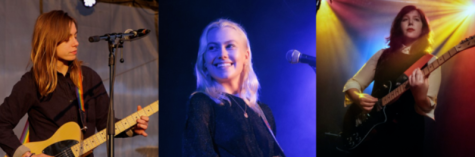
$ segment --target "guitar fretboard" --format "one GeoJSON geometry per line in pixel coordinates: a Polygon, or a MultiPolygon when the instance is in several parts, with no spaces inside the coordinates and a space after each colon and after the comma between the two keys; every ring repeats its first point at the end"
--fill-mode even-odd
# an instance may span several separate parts
{"type": "MultiPolygon", "coordinates": [[[[446,53],[437,59],[433,62],[427,65],[422,71],[424,75],[424,76],[428,76],[429,74],[435,70],[460,51],[461,50],[457,51],[456,47],[454,47],[446,53]]],[[[398,87],[392,91],[387,95],[382,98],[382,106],[385,106],[390,103],[395,99],[397,98],[406,91],[409,90],[410,86],[408,81],[406,81],[403,83],[398,87]]]]}
{"type": "MultiPolygon", "coordinates": [[[[142,116],[150,116],[159,111],[159,104],[158,100],[153,103],[142,109],[115,123],[115,136],[123,132],[131,127],[136,125],[136,121],[142,116]]],[[[81,142],[75,145],[70,148],[74,155],[76,156],[80,156],[90,151],[107,141],[107,136],[106,129],[103,129],[97,133],[85,139],[81,142]]]]}

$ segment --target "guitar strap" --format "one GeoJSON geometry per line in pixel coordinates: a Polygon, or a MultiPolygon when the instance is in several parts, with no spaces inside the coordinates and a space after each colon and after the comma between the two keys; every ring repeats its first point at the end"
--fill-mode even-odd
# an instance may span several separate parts
{"type": "Polygon", "coordinates": [[[76,87],[76,94],[78,102],[79,111],[80,119],[82,123],[83,127],[81,130],[84,131],[87,129],[86,122],[86,115],[84,103],[83,94],[84,94],[82,82],[83,82],[82,73],[80,69],[78,72],[79,73],[78,78],[78,87],[76,87]]]}
{"type": "Polygon", "coordinates": [[[20,140],[22,144],[28,143],[29,141],[29,121],[27,120],[25,124],[24,128],[22,132],[20,140]]]}
{"type": "Polygon", "coordinates": [[[280,146],[280,145],[277,140],[270,126],[264,113],[261,107],[258,104],[258,106],[260,110],[260,112],[262,112],[261,116],[260,116],[265,124],[268,130],[272,136],[274,140],[277,145],[277,146],[282,153],[282,156],[285,157],[284,151],[283,150],[280,146]]]}
{"type": "MultiPolygon", "coordinates": [[[[78,86],[80,87],[76,87],[76,94],[78,102],[79,107],[79,111],[80,119],[82,123],[83,127],[81,130],[84,131],[87,129],[86,122],[86,117],[84,104],[83,93],[83,89],[82,82],[83,82],[81,70],[79,70],[78,74],[79,72],[78,78],[79,76],[78,82],[78,86]]],[[[24,144],[29,142],[29,121],[27,120],[24,128],[21,135],[20,141],[24,144]]]]}
{"type": "Polygon", "coordinates": [[[404,73],[406,76],[410,76],[416,68],[420,68],[422,71],[422,67],[432,58],[433,58],[433,55],[431,54],[427,54],[423,56],[410,66],[404,73]]]}

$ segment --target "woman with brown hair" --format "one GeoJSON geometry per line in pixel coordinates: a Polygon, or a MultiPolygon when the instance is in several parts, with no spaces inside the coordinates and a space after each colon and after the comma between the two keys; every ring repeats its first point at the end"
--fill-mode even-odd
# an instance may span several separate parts
{"type": "MultiPolygon", "coordinates": [[[[32,42],[31,60],[32,64],[31,70],[23,75],[20,81],[16,83],[10,95],[4,101],[0,108],[0,147],[5,151],[7,155],[17,157],[24,156],[28,157],[35,156],[48,156],[44,154],[32,154],[29,148],[23,145],[14,134],[13,129],[24,115],[28,112],[29,134],[29,141],[42,141],[51,137],[59,127],[68,122],[76,122],[83,128],[82,132],[86,138],[94,134],[96,128],[99,130],[105,129],[106,125],[109,102],[109,98],[101,79],[97,73],[88,67],[80,65],[82,62],[77,59],[78,46],[77,33],[77,22],[65,12],[61,11],[52,11],[39,16],[35,24],[32,42]]],[[[127,137],[139,134],[145,136],[149,118],[147,116],[143,116],[137,120],[137,125],[118,136],[122,137],[127,137]]]]}
{"type": "MultiPolygon", "coordinates": [[[[357,105],[363,113],[369,113],[378,101],[378,99],[388,94],[388,90],[394,89],[394,83],[399,81],[399,77],[414,63],[423,56],[432,52],[431,45],[431,32],[428,20],[423,11],[415,6],[410,5],[402,8],[393,21],[390,33],[389,42],[389,48],[380,50],[370,58],[368,62],[346,83],[343,91],[346,96],[345,101],[345,105],[352,104],[357,105]],[[371,96],[361,92],[374,80],[374,84],[371,96]],[[388,82],[391,82],[393,88],[388,89],[388,82]]],[[[441,77],[441,72],[440,68],[436,70],[427,77],[425,77],[419,67],[414,70],[408,79],[410,86],[410,90],[401,95],[398,100],[390,105],[387,109],[394,113],[391,118],[384,124],[379,126],[377,135],[370,140],[366,141],[353,152],[355,156],[407,156],[422,155],[424,132],[424,116],[434,119],[434,110],[436,106],[437,94],[439,89],[441,77]]],[[[436,60],[435,56],[428,61],[430,63],[436,60]]]]}

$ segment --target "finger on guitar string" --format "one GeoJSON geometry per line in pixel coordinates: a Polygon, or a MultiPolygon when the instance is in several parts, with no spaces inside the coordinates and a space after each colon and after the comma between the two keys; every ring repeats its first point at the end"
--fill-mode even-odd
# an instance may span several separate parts
{"type": "Polygon", "coordinates": [[[362,94],[359,95],[359,102],[356,104],[359,104],[360,108],[361,108],[366,112],[370,112],[373,108],[373,107],[378,100],[378,99],[371,96],[367,94],[362,93],[362,94]]]}
{"type": "Polygon", "coordinates": [[[137,124],[137,125],[136,129],[145,130],[149,127],[148,126],[144,124],[137,124]]]}
{"type": "Polygon", "coordinates": [[[424,82],[425,77],[424,76],[421,70],[419,68],[418,70],[417,74],[418,73],[417,77],[418,83],[418,85],[422,85],[424,82]]]}
{"type": "Polygon", "coordinates": [[[146,121],[144,122],[148,122],[149,121],[149,117],[147,116],[141,116],[140,119],[146,121]]]}
{"type": "Polygon", "coordinates": [[[409,77],[408,81],[410,86],[412,87],[414,84],[414,79],[415,71],[413,71],[411,75],[409,77]]]}

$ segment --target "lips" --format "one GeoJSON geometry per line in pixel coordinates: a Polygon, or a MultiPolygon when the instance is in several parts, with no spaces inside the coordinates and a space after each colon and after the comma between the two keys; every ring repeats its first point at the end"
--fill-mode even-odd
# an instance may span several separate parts
{"type": "Polygon", "coordinates": [[[212,64],[215,66],[219,68],[224,67],[229,67],[233,65],[233,63],[215,63],[217,64],[212,64]]]}
{"type": "Polygon", "coordinates": [[[77,50],[73,51],[70,53],[77,54],[77,50]]]}
{"type": "Polygon", "coordinates": [[[409,28],[408,27],[407,32],[411,32],[415,30],[413,28],[409,28]]]}

